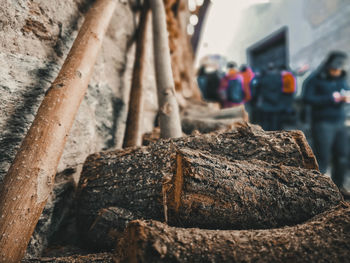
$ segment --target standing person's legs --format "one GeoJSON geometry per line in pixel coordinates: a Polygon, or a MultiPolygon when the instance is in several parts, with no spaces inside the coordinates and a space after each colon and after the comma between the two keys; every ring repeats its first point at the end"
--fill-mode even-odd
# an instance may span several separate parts
{"type": "Polygon", "coordinates": [[[313,122],[311,128],[313,145],[312,146],[314,152],[316,156],[321,173],[326,173],[331,154],[332,147],[336,130],[332,123],[324,122],[313,122]]]}
{"type": "Polygon", "coordinates": [[[261,116],[259,123],[260,126],[266,131],[268,131],[270,126],[269,120],[269,116],[268,112],[261,110],[260,113],[260,118],[261,116]]]}
{"type": "Polygon", "coordinates": [[[270,112],[269,116],[270,118],[270,125],[269,130],[272,131],[277,131],[282,130],[282,113],[278,111],[273,111],[275,112],[270,112]]]}
{"type": "Polygon", "coordinates": [[[344,178],[346,173],[348,162],[348,138],[347,134],[346,129],[343,123],[341,123],[337,125],[337,131],[335,135],[332,152],[332,179],[336,185],[340,188],[342,187],[344,182],[344,178]]]}
{"type": "Polygon", "coordinates": [[[282,130],[283,128],[283,113],[280,111],[276,112],[275,113],[274,126],[274,130],[282,130]]]}
{"type": "Polygon", "coordinates": [[[279,112],[275,112],[269,111],[271,112],[266,111],[262,111],[262,119],[261,124],[260,124],[265,131],[271,131],[280,130],[280,123],[279,112]]]}

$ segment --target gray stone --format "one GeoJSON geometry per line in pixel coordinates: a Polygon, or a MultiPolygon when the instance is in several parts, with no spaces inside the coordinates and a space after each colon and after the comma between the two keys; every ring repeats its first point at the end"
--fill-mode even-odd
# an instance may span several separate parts
{"type": "MultiPolygon", "coordinates": [[[[90,0],[57,1],[53,0],[0,0],[0,98],[0,184],[33,120],[45,93],[57,75],[72,45],[85,14],[94,1],[90,0]]],[[[87,92],[77,114],[57,170],[58,173],[54,190],[38,223],[28,248],[28,256],[39,255],[47,245],[51,236],[57,230],[73,200],[74,192],[74,185],[79,179],[82,163],[89,154],[117,146],[119,142],[123,140],[134,55],[134,38],[137,21],[135,0],[132,5],[127,1],[117,1],[117,7],[103,42],[87,92]],[[71,172],[67,178],[67,171],[71,172]]],[[[153,69],[153,55],[148,51],[147,61],[148,65],[145,76],[146,111],[143,125],[150,131],[153,127],[154,118],[157,108],[157,102],[155,98],[155,84],[153,69]]],[[[152,51],[152,45],[147,49],[152,51]]]]}
{"type": "Polygon", "coordinates": [[[60,225],[65,218],[68,214],[74,203],[74,199],[76,186],[72,175],[73,175],[76,169],[70,168],[61,173],[57,174],[55,180],[55,185],[52,193],[49,198],[37,224],[36,228],[32,236],[27,249],[27,253],[26,257],[36,257],[40,256],[49,243],[50,240],[54,233],[59,229],[60,225]]]}

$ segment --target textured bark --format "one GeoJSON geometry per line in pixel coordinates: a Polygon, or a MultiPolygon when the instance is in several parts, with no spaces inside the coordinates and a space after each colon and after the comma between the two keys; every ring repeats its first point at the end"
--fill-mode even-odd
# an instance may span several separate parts
{"type": "Polygon", "coordinates": [[[175,88],[177,92],[177,96],[182,98],[181,102],[179,101],[180,106],[187,107],[194,101],[201,101],[201,94],[196,81],[196,75],[194,69],[194,57],[189,37],[187,33],[187,25],[191,14],[188,8],[188,0],[164,0],[167,19],[167,27],[169,34],[169,44],[171,56],[172,70],[174,78],[175,88]],[[191,99],[191,101],[187,101],[183,99],[191,99]]]}
{"type": "Polygon", "coordinates": [[[248,115],[244,107],[245,106],[236,106],[238,107],[233,107],[216,111],[210,112],[209,113],[205,115],[202,113],[203,115],[209,118],[218,119],[237,118],[241,118],[245,120],[246,121],[248,121],[248,115]]]}
{"type": "Polygon", "coordinates": [[[70,129],[73,123],[75,115],[84,96],[103,37],[107,28],[115,7],[115,0],[98,0],[87,14],[85,21],[58,76],[48,91],[24,140],[5,178],[0,197],[0,262],[19,262],[24,255],[27,245],[45,205],[53,186],[55,173],[70,129]]]}
{"type": "Polygon", "coordinates": [[[181,124],[179,112],[179,107],[175,95],[174,81],[171,67],[171,63],[168,39],[168,32],[166,26],[166,18],[163,0],[152,0],[150,4],[153,16],[153,41],[154,49],[155,67],[158,99],[159,111],[159,119],[161,131],[161,138],[174,138],[182,136],[181,124]]]}
{"type": "Polygon", "coordinates": [[[330,178],[315,170],[304,169],[285,166],[280,164],[269,164],[265,162],[256,160],[226,162],[224,158],[216,158],[211,155],[204,154],[196,150],[180,149],[176,157],[176,172],[171,181],[167,186],[168,191],[167,195],[169,215],[168,220],[171,225],[212,229],[254,229],[271,228],[298,224],[339,204],[343,199],[338,189],[330,178]]]}
{"type": "Polygon", "coordinates": [[[234,126],[235,123],[242,122],[243,120],[242,118],[230,119],[220,119],[220,120],[209,118],[187,117],[183,117],[181,123],[183,132],[187,134],[191,134],[195,131],[197,131],[202,134],[217,131],[223,130],[227,130],[234,126]]]}
{"type": "Polygon", "coordinates": [[[145,146],[147,146],[158,141],[160,138],[160,131],[159,127],[155,127],[152,132],[146,133],[143,136],[143,141],[142,145],[145,146]]]}
{"type": "Polygon", "coordinates": [[[220,110],[214,110],[208,106],[206,107],[202,105],[194,105],[182,113],[182,129],[184,133],[189,134],[196,130],[201,133],[205,133],[227,129],[233,126],[236,122],[248,121],[248,115],[243,106],[234,107],[226,109],[220,110]]]}
{"type": "Polygon", "coordinates": [[[149,5],[148,0],[146,0],[141,11],[139,25],[137,33],[136,51],[133,72],[131,88],[130,96],[129,109],[126,129],[125,134],[125,140],[124,147],[141,146],[142,142],[142,131],[141,122],[142,118],[143,98],[143,86],[142,84],[145,59],[145,53],[146,33],[149,10],[149,5]]]}
{"type": "Polygon", "coordinates": [[[292,262],[348,262],[350,255],[350,208],[348,203],[344,203],[336,208],[319,215],[304,224],[276,229],[262,230],[218,230],[205,230],[194,228],[187,229],[171,227],[156,221],[134,221],[129,224],[125,232],[124,238],[118,243],[116,262],[292,262]]]}
{"type": "Polygon", "coordinates": [[[101,253],[97,254],[81,255],[76,255],[64,257],[56,257],[50,258],[46,257],[35,259],[26,259],[20,262],[25,263],[37,263],[41,262],[54,263],[111,263],[115,262],[113,259],[113,255],[110,253],[101,253]]]}
{"type": "Polygon", "coordinates": [[[217,110],[205,105],[195,104],[190,107],[189,107],[181,114],[185,117],[200,118],[210,118],[219,120],[220,119],[242,118],[246,121],[248,121],[248,115],[246,111],[245,110],[244,106],[240,106],[223,109],[217,110]]]}
{"type": "MultiPolygon", "coordinates": [[[[163,191],[163,183],[172,177],[175,164],[176,149],[181,148],[195,149],[214,158],[222,158],[222,162],[260,160],[276,166],[280,165],[296,167],[317,169],[316,161],[302,133],[297,131],[289,132],[265,132],[257,126],[242,125],[238,126],[236,131],[209,134],[198,136],[191,136],[168,140],[161,140],[146,147],[136,148],[95,154],[88,157],[85,163],[80,181],[80,194],[77,201],[78,224],[80,233],[87,244],[97,247],[104,242],[97,237],[95,233],[100,232],[95,229],[100,224],[93,224],[100,216],[102,209],[114,207],[123,209],[137,217],[149,219],[164,220],[163,191]]],[[[115,226],[100,231],[106,233],[116,230],[115,226]]]]}

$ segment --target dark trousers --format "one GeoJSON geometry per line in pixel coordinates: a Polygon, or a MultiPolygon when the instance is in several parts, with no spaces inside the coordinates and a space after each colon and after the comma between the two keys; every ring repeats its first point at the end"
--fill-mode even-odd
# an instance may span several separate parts
{"type": "Polygon", "coordinates": [[[346,129],[344,122],[335,122],[319,121],[313,123],[311,128],[313,141],[313,149],[317,159],[319,166],[319,168],[322,173],[326,173],[329,161],[332,161],[332,170],[331,174],[333,182],[339,187],[343,187],[344,177],[346,173],[347,165],[348,157],[347,159],[348,149],[348,139],[346,129]]]}
{"type": "Polygon", "coordinates": [[[271,131],[282,130],[283,127],[282,122],[282,112],[277,111],[273,112],[269,111],[261,111],[260,123],[259,123],[262,128],[266,131],[271,131]]]}

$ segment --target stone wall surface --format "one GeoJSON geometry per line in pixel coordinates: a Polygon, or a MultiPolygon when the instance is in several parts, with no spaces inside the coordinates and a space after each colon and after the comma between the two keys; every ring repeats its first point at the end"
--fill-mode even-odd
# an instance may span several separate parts
{"type": "MultiPolygon", "coordinates": [[[[46,91],[57,75],[70,49],[84,19],[84,15],[94,1],[90,0],[0,0],[0,163],[0,184],[5,175],[23,139],[33,120],[46,91]]],[[[58,173],[65,175],[57,178],[54,191],[49,199],[28,247],[28,256],[39,256],[48,243],[51,235],[56,230],[66,210],[71,206],[74,193],[74,184],[78,179],[82,164],[89,154],[106,149],[114,148],[118,143],[123,140],[135,47],[135,32],[138,20],[137,1],[116,0],[117,6],[103,42],[86,95],[79,109],[58,168],[58,173]]],[[[144,121],[145,132],[152,130],[157,107],[157,103],[153,68],[152,37],[148,35],[147,51],[147,65],[144,80],[145,94],[145,116],[144,121]]]]}
{"type": "MultiPolygon", "coordinates": [[[[28,129],[43,98],[45,92],[56,77],[77,34],[78,29],[83,21],[83,16],[93,1],[89,0],[62,1],[46,0],[35,0],[31,1],[19,0],[0,0],[0,42],[1,46],[0,55],[0,128],[1,132],[0,141],[0,182],[6,173],[25,134],[28,129]]],[[[130,2],[119,0],[94,69],[94,73],[90,82],[87,93],[77,115],[58,168],[58,172],[70,167],[82,163],[88,154],[115,146],[117,139],[121,140],[124,132],[123,127],[118,126],[128,103],[128,95],[134,56],[134,35],[137,22],[137,15],[130,2]]],[[[145,78],[147,91],[146,102],[155,106],[148,106],[148,122],[153,124],[153,120],[156,108],[154,77],[152,75],[145,78]]]]}

